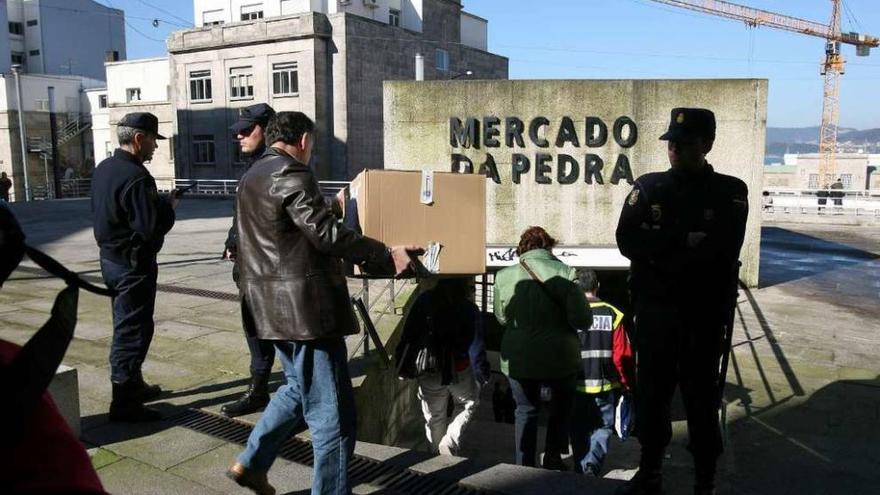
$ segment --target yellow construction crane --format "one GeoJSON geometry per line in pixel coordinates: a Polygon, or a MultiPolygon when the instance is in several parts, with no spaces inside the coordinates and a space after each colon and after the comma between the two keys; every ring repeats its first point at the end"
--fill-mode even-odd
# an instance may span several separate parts
{"type": "Polygon", "coordinates": [[[741,21],[752,27],[766,26],[818,37],[826,39],[825,58],[821,65],[820,73],[824,76],[824,90],[823,109],[819,140],[819,150],[821,157],[819,169],[819,175],[822,187],[826,187],[835,174],[837,137],[839,110],[839,78],[844,72],[845,59],[840,51],[840,43],[855,45],[857,56],[868,56],[871,48],[879,47],[880,41],[877,37],[852,32],[842,33],[840,27],[840,0],[830,0],[832,4],[831,20],[827,25],[820,23],[718,0],[652,0],[656,2],[741,21]]]}

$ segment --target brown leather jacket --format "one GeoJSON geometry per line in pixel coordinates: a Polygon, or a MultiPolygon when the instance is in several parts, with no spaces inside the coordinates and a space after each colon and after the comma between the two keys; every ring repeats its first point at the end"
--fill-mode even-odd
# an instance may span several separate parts
{"type": "Polygon", "coordinates": [[[357,331],[342,264],[343,258],[374,272],[388,272],[393,270],[390,253],[383,243],[363,236],[341,224],[324,199],[311,169],[280,149],[270,148],[242,177],[236,199],[241,296],[252,312],[258,338],[274,340],[308,340],[349,335],[357,331]]]}

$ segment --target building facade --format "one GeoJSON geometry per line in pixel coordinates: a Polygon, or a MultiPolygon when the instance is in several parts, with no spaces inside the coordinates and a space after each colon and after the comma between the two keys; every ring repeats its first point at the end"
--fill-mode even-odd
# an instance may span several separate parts
{"type": "Polygon", "coordinates": [[[471,71],[474,79],[507,79],[508,59],[486,51],[486,20],[463,13],[460,0],[294,1],[238,2],[198,0],[194,3],[197,28],[173,33],[168,42],[171,76],[171,102],[174,112],[177,145],[175,167],[178,178],[233,179],[243,173],[244,161],[229,129],[242,107],[265,101],[278,111],[295,110],[309,114],[317,123],[314,161],[320,179],[348,180],[365,168],[383,167],[383,116],[382,83],[386,80],[413,80],[417,54],[424,56],[424,79],[451,79],[471,71]],[[248,11],[259,7],[253,17],[248,11]]]}
{"type": "Polygon", "coordinates": [[[19,200],[24,199],[24,179],[25,165],[22,158],[18,112],[22,109],[25,128],[25,153],[27,160],[28,183],[35,197],[46,197],[47,185],[52,183],[52,164],[53,150],[51,145],[50,118],[51,103],[49,93],[53,93],[58,149],[58,164],[62,173],[71,167],[73,176],[87,176],[93,166],[94,151],[91,143],[90,122],[91,107],[88,99],[84,97],[86,90],[102,86],[104,82],[75,76],[58,76],[38,74],[20,74],[20,81],[22,96],[22,105],[18,102],[15,76],[7,74],[0,74],[0,170],[7,172],[14,182],[14,199],[19,200]]]}
{"type": "Polygon", "coordinates": [[[76,75],[104,81],[105,75],[103,64],[108,57],[112,60],[124,60],[126,55],[126,49],[123,11],[107,7],[91,0],[0,0],[0,17],[5,16],[0,22],[8,27],[8,37],[0,36],[0,72],[9,73],[11,64],[19,64],[24,72],[38,74],[76,75]]]}
{"type": "Polygon", "coordinates": [[[167,188],[175,176],[173,113],[169,96],[170,69],[168,57],[156,58],[106,63],[107,87],[91,98],[100,99],[102,92],[105,96],[106,108],[101,109],[99,104],[98,114],[93,114],[93,138],[100,157],[98,161],[112,154],[117,147],[116,124],[125,114],[135,112],[150,112],[157,116],[159,123],[159,133],[169,139],[157,142],[158,146],[151,161],[145,164],[162,188],[167,188]]]}

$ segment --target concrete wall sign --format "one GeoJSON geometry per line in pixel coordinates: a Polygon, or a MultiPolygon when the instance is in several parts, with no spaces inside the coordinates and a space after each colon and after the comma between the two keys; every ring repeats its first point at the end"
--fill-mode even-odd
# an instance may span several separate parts
{"type": "Polygon", "coordinates": [[[385,81],[383,94],[384,164],[386,169],[452,171],[486,174],[487,243],[500,249],[487,254],[489,264],[505,263],[505,249],[516,245],[523,230],[532,225],[544,226],[568,251],[579,255],[567,258],[573,262],[625,268],[625,260],[607,254],[606,249],[616,249],[615,232],[619,214],[635,179],[646,173],[669,169],[666,142],[657,139],[666,131],[672,107],[702,107],[714,110],[717,121],[717,138],[708,159],[717,171],[741,178],[749,186],[751,207],[742,255],[742,279],[755,286],[759,266],[760,218],[766,120],[767,81],[754,79],[718,80],[555,80],[385,81]]]}

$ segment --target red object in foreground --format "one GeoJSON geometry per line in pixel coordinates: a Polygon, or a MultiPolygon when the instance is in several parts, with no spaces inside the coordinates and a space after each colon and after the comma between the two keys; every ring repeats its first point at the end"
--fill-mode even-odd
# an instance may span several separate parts
{"type": "MultiPolygon", "coordinates": [[[[31,415],[22,438],[16,446],[4,442],[0,448],[0,491],[7,493],[54,493],[77,494],[106,494],[88,455],[84,448],[59,412],[48,392],[44,392],[40,402],[31,415]]],[[[0,370],[10,364],[20,348],[16,345],[0,339],[0,370]]]]}

